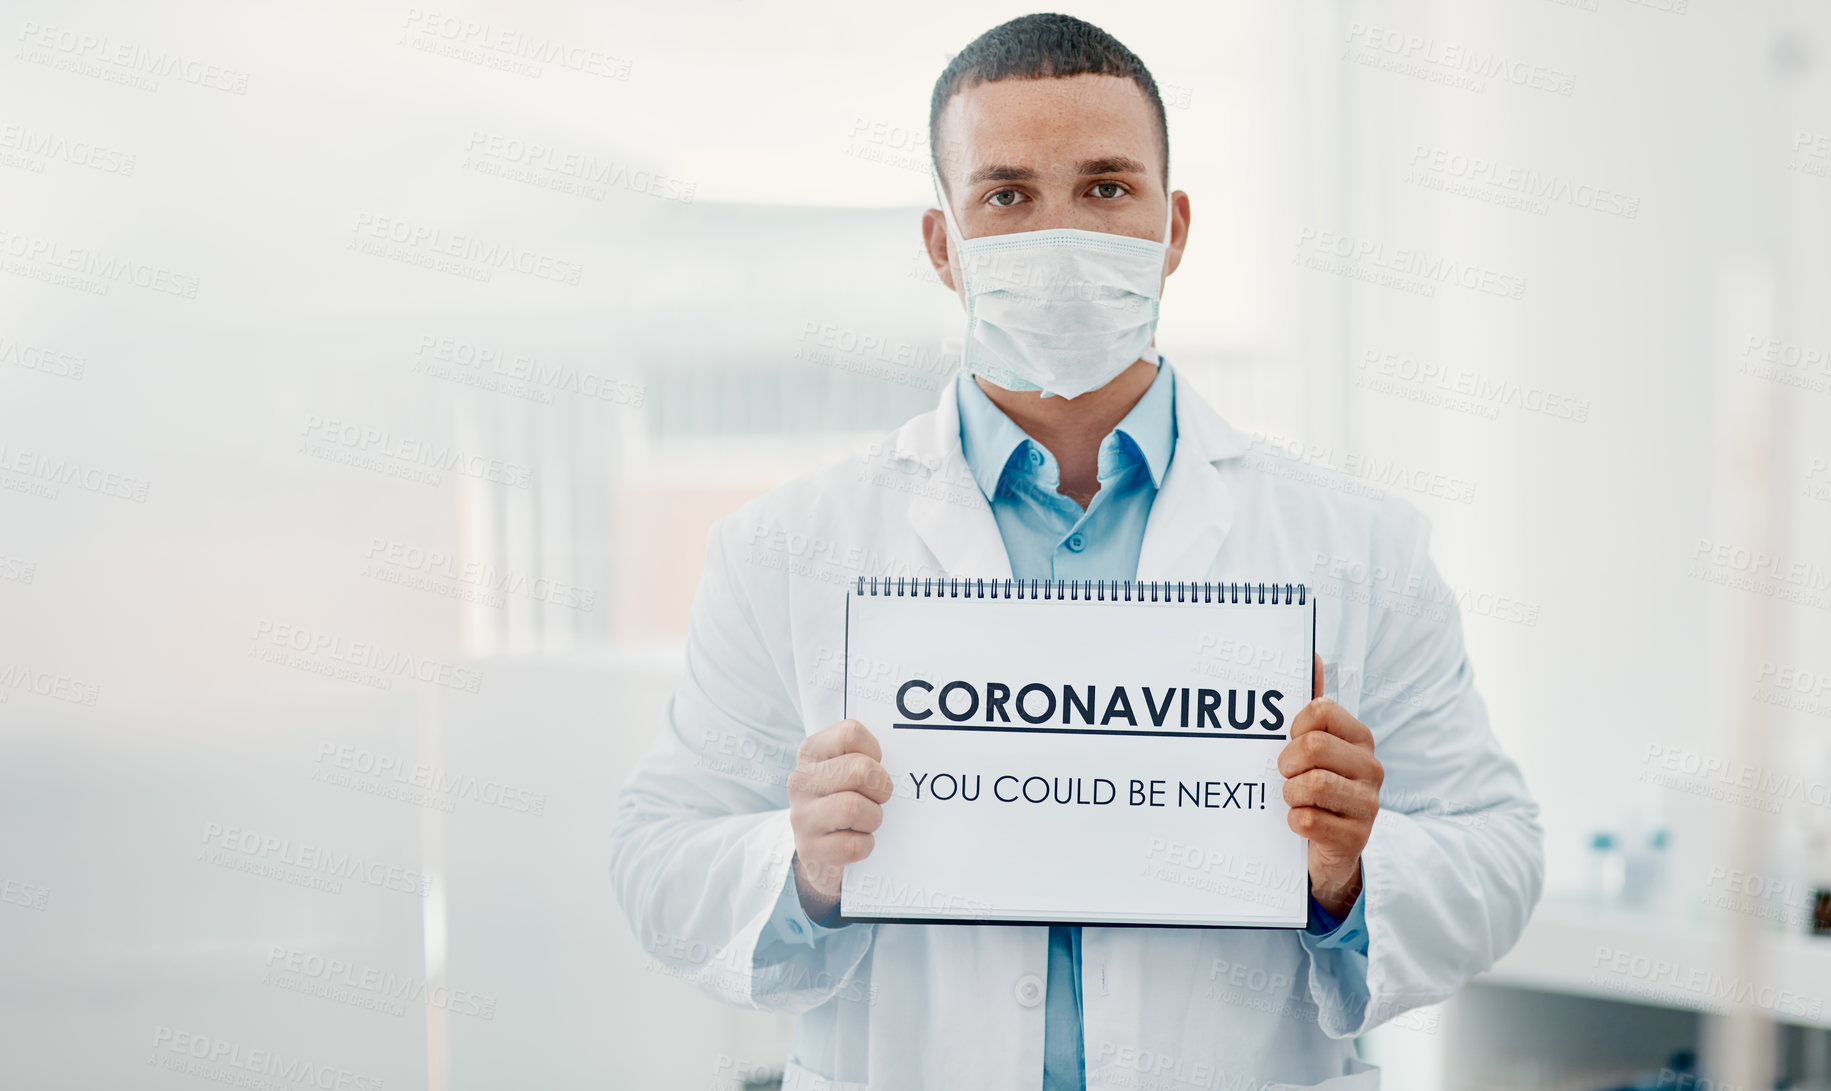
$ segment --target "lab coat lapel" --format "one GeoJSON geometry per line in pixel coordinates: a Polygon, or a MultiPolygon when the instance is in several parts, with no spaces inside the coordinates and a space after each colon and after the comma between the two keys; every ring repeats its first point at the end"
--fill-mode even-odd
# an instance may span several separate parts
{"type": "Polygon", "coordinates": [[[903,464],[903,478],[922,481],[924,487],[911,491],[909,522],[938,561],[941,575],[1009,579],[1012,574],[1008,555],[990,506],[973,477],[962,448],[957,390],[951,381],[945,387],[935,412],[913,420],[898,433],[890,458],[903,464]]]}
{"type": "Polygon", "coordinates": [[[1175,390],[1177,438],[1169,470],[1151,508],[1140,553],[1138,580],[1199,580],[1209,577],[1213,563],[1232,526],[1235,503],[1219,464],[1249,451],[1251,439],[1224,421],[1180,375],[1175,390]]]}

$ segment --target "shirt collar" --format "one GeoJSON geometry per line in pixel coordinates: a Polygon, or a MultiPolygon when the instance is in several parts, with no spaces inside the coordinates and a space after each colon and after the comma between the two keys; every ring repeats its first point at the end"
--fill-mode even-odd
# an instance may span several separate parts
{"type": "MultiPolygon", "coordinates": [[[[962,448],[974,478],[989,502],[994,499],[1014,455],[1033,440],[984,393],[970,373],[962,371],[956,379],[962,448]]],[[[1175,445],[1174,375],[1166,360],[1159,354],[1159,372],[1149,388],[1113,431],[1127,436],[1142,454],[1155,488],[1161,488],[1175,445]]]]}

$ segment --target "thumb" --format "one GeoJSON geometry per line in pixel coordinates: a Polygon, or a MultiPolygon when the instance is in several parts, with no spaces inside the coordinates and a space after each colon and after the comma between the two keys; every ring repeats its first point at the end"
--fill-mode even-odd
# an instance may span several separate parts
{"type": "Polygon", "coordinates": [[[1319,655],[1313,654],[1312,691],[1312,699],[1320,698],[1323,694],[1324,688],[1324,667],[1319,655]]]}

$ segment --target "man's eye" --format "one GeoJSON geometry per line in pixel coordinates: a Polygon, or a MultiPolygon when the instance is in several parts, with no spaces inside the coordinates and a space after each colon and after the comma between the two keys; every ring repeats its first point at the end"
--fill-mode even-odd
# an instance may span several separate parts
{"type": "Polygon", "coordinates": [[[990,194],[988,199],[994,204],[1005,208],[1015,203],[1019,196],[1015,190],[1005,189],[990,194]]]}
{"type": "Polygon", "coordinates": [[[1096,183],[1094,189],[1095,195],[1102,198],[1115,198],[1124,194],[1125,188],[1122,184],[1112,182],[1096,183]]]}

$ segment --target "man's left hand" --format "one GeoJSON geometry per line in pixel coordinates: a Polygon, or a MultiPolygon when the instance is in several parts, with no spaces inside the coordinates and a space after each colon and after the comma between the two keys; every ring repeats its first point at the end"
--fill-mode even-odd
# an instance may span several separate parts
{"type": "Polygon", "coordinates": [[[1279,771],[1286,779],[1283,791],[1292,830],[1309,839],[1308,865],[1312,898],[1338,920],[1349,915],[1362,889],[1361,857],[1378,811],[1384,769],[1375,757],[1372,732],[1338,704],[1322,697],[1323,667],[1319,657],[1313,657],[1313,698],[1292,720],[1289,740],[1278,759],[1279,771]]]}

